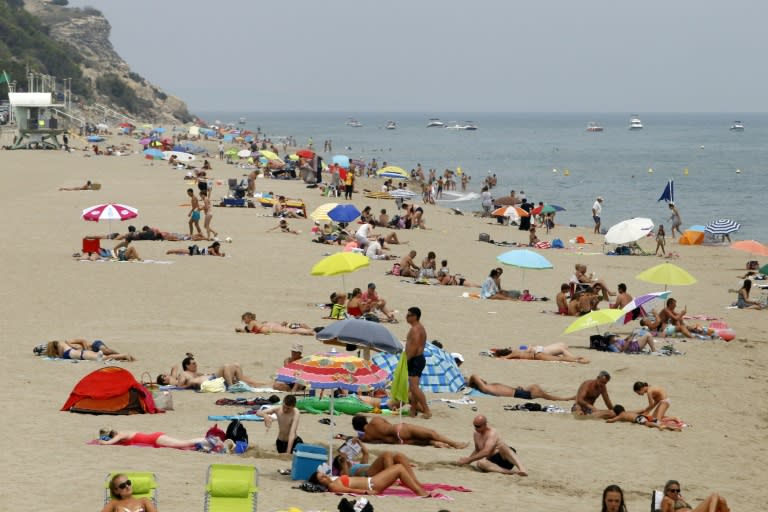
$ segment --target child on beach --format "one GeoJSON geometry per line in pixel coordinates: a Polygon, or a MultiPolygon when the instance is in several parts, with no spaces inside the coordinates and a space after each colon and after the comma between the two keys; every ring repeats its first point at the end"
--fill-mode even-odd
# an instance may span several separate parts
{"type": "Polygon", "coordinates": [[[289,228],[287,220],[281,218],[278,225],[266,231],[267,233],[272,232],[279,229],[283,233],[287,233],[297,235],[300,233],[295,230],[289,228]]]}
{"type": "Polygon", "coordinates": [[[647,382],[636,381],[633,387],[634,392],[639,395],[647,394],[649,405],[640,413],[645,415],[650,414],[658,421],[664,418],[666,413],[670,406],[670,401],[664,389],[658,386],[650,387],[647,382]]]}
{"type": "Polygon", "coordinates": [[[662,255],[665,255],[665,231],[663,225],[659,225],[656,236],[656,240],[657,244],[655,252],[657,256],[660,248],[662,255]]]}

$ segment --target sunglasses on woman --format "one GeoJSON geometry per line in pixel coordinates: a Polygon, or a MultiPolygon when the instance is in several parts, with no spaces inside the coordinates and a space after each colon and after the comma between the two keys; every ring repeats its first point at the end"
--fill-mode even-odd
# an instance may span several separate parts
{"type": "Polygon", "coordinates": [[[116,485],[116,487],[122,490],[123,490],[132,485],[132,484],[131,480],[128,480],[116,485]]]}

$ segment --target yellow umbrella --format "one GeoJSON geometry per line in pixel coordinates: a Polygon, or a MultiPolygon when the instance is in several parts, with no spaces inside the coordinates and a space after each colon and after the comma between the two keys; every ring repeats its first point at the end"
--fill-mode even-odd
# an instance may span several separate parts
{"type": "Polygon", "coordinates": [[[690,285],[697,282],[696,278],[683,269],[671,263],[664,263],[645,270],[636,276],[637,279],[652,283],[665,285],[665,290],[668,285],[690,285]]]}
{"type": "Polygon", "coordinates": [[[341,252],[325,257],[312,267],[311,271],[311,275],[318,276],[327,276],[342,275],[343,290],[346,290],[344,278],[344,274],[353,272],[361,268],[369,266],[370,261],[369,258],[361,254],[353,252],[341,252]]]}
{"type": "Polygon", "coordinates": [[[596,310],[580,317],[570,324],[564,332],[566,334],[593,327],[597,328],[597,326],[616,322],[617,320],[625,315],[624,311],[620,309],[605,309],[601,310],[596,310]]]}
{"type": "Polygon", "coordinates": [[[377,176],[398,177],[407,178],[409,177],[409,173],[403,169],[399,167],[395,166],[387,166],[377,171],[377,176]]]}
{"type": "Polygon", "coordinates": [[[327,214],[329,211],[338,205],[338,203],[327,203],[318,207],[310,214],[310,218],[311,218],[315,221],[324,221],[328,222],[331,221],[327,214]]]}
{"type": "Polygon", "coordinates": [[[296,154],[295,153],[290,155],[289,156],[288,158],[292,161],[298,161],[300,157],[296,154]]]}
{"type": "Polygon", "coordinates": [[[269,160],[281,160],[279,156],[275,153],[271,151],[265,150],[259,150],[260,155],[269,160]]]}

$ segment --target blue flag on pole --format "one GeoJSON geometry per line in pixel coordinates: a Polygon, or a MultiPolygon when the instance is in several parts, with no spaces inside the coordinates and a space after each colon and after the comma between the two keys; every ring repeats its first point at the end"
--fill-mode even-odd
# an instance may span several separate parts
{"type": "Polygon", "coordinates": [[[659,201],[674,202],[674,184],[673,180],[669,180],[662,194],[657,202],[659,201]]]}

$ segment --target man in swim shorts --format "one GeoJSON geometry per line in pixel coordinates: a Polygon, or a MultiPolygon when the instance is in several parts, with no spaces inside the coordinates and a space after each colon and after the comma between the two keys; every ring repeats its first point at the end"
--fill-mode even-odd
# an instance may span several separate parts
{"type": "Polygon", "coordinates": [[[426,365],[426,359],[424,355],[424,350],[426,342],[426,330],[420,322],[421,312],[420,308],[416,307],[410,307],[406,315],[406,319],[411,327],[407,335],[405,350],[408,361],[408,369],[410,416],[414,417],[421,411],[424,419],[429,419],[432,415],[427,404],[425,396],[419,385],[420,378],[426,365]]]}
{"type": "Polygon", "coordinates": [[[575,396],[565,398],[552,395],[543,390],[538,384],[532,384],[526,387],[520,386],[514,387],[499,383],[489,383],[473,373],[468,380],[469,386],[489,395],[511,397],[527,400],[542,398],[554,401],[564,401],[575,400],[575,396]]]}
{"type": "Polygon", "coordinates": [[[499,433],[493,428],[489,426],[486,417],[478,414],[473,420],[474,432],[474,450],[470,455],[459,459],[457,463],[463,465],[477,462],[477,468],[486,472],[494,472],[511,475],[527,476],[528,472],[517,456],[515,450],[507,445],[500,437],[499,433]]]}
{"type": "Polygon", "coordinates": [[[377,415],[369,419],[361,414],[353,416],[352,423],[353,427],[362,441],[370,443],[397,444],[406,444],[422,446],[433,446],[439,448],[454,448],[458,449],[465,448],[469,444],[451,440],[433,430],[406,423],[392,424],[377,415]]]}
{"type": "Polygon", "coordinates": [[[273,413],[277,418],[279,429],[276,441],[276,449],[278,453],[293,453],[295,449],[296,445],[304,442],[301,437],[297,435],[300,413],[296,406],[296,399],[294,395],[289,395],[284,398],[282,405],[275,406],[270,408],[258,411],[257,415],[264,418],[264,422],[266,429],[270,428],[273,421],[273,413]]]}
{"type": "Polygon", "coordinates": [[[576,417],[587,418],[607,419],[614,417],[613,405],[608,395],[607,388],[607,383],[612,379],[608,372],[603,370],[599,374],[596,379],[587,380],[582,383],[578,389],[576,398],[576,402],[572,408],[572,412],[576,417]],[[596,399],[602,397],[607,409],[605,410],[596,409],[595,406],[596,399]]]}

